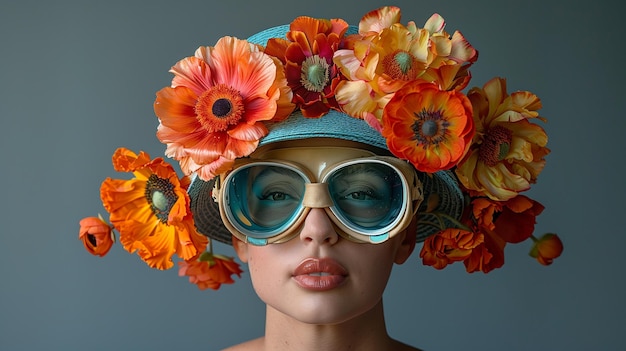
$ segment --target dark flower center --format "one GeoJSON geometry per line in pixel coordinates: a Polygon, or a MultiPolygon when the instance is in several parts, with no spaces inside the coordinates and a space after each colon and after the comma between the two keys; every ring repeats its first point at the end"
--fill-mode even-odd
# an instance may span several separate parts
{"type": "Polygon", "coordinates": [[[306,58],[302,63],[300,83],[308,90],[315,92],[322,92],[329,81],[329,68],[330,66],[325,59],[317,55],[314,55],[306,58]]]}
{"type": "Polygon", "coordinates": [[[212,108],[212,112],[216,117],[221,118],[227,117],[232,110],[232,105],[228,99],[224,98],[221,98],[216,100],[213,104],[212,108]]]}
{"type": "Polygon", "coordinates": [[[161,178],[154,174],[151,174],[148,179],[145,191],[145,195],[146,199],[150,205],[152,211],[159,220],[163,223],[167,223],[170,210],[176,202],[178,198],[174,191],[174,185],[167,179],[161,178]]]}
{"type": "Polygon", "coordinates": [[[444,117],[441,111],[428,111],[424,109],[420,112],[415,114],[416,118],[411,128],[412,128],[414,135],[413,139],[418,141],[418,144],[422,144],[424,148],[426,148],[431,145],[436,145],[445,140],[447,130],[450,124],[444,117]]]}
{"type": "Polygon", "coordinates": [[[195,107],[196,118],[200,123],[209,133],[226,131],[230,126],[235,125],[242,119],[244,112],[244,105],[243,98],[237,90],[226,85],[222,84],[213,87],[201,94],[198,98],[195,107]]]}
{"type": "Polygon", "coordinates": [[[512,131],[502,126],[498,125],[488,129],[479,148],[479,159],[486,165],[490,167],[494,166],[505,158],[508,154],[510,150],[510,146],[512,139],[512,131]]]}

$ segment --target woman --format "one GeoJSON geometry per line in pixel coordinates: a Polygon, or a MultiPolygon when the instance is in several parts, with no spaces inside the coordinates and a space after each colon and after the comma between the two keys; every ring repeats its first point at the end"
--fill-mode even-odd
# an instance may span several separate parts
{"type": "MultiPolygon", "coordinates": [[[[154,107],[160,123],[156,136],[167,146],[166,155],[177,160],[185,176],[178,179],[172,167],[159,158],[152,160],[147,154],[118,149],[113,158],[116,170],[135,173],[134,180],[106,179],[101,188],[101,198],[125,249],[138,255],[154,269],[172,268],[174,254],[182,259],[179,272],[202,289],[217,288],[242,272],[234,260],[212,252],[211,240],[232,244],[240,260],[246,263],[256,292],[266,304],[266,335],[228,350],[416,350],[388,337],[381,299],[393,265],[404,263],[414,250],[416,243],[424,241],[420,254],[424,264],[440,269],[453,262],[463,261],[468,272],[488,272],[503,265],[503,246],[531,238],[536,242],[531,254],[546,265],[562,251],[559,238],[551,235],[539,239],[533,238],[534,220],[544,206],[519,193],[528,189],[545,165],[547,135],[534,121],[539,118],[540,99],[528,92],[507,93],[505,81],[499,78],[463,94],[471,78],[469,71],[478,54],[459,32],[447,34],[442,17],[434,14],[421,29],[412,22],[402,25],[398,7],[384,7],[365,14],[356,28],[339,19],[296,18],[290,25],[270,28],[246,40],[223,36],[214,47],[202,47],[172,67],[172,85],[158,91],[154,107]]],[[[112,229],[100,218],[83,219],[80,235],[89,252],[105,256],[112,244],[112,229]]]]}

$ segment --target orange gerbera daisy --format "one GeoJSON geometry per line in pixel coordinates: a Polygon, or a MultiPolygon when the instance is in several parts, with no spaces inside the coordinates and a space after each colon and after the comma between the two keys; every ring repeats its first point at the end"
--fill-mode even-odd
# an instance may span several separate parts
{"type": "Polygon", "coordinates": [[[175,253],[183,259],[191,259],[198,256],[207,247],[208,239],[196,231],[190,208],[190,200],[186,191],[190,181],[186,176],[179,180],[173,167],[161,158],[151,160],[149,155],[142,151],[138,155],[125,148],[118,148],[112,157],[115,171],[124,172],[132,172],[135,178],[128,180],[106,178],[102,185],[100,191],[103,204],[110,215],[110,220],[120,234],[120,241],[125,249],[131,253],[136,252],[151,268],[166,269],[173,267],[172,257],[175,253]]]}
{"type": "Polygon", "coordinates": [[[238,263],[235,262],[233,258],[219,255],[215,255],[205,251],[198,260],[190,260],[179,262],[179,276],[188,276],[190,282],[197,285],[199,289],[204,290],[210,288],[216,290],[220,288],[221,284],[230,284],[235,283],[231,275],[236,275],[240,278],[242,271],[238,263]]]}
{"type": "Polygon", "coordinates": [[[158,92],[153,108],[160,121],[157,136],[159,140],[167,145],[166,155],[180,161],[181,168],[186,175],[196,171],[201,179],[208,180],[221,173],[230,169],[235,159],[248,155],[258,147],[259,140],[268,133],[264,121],[285,119],[293,110],[292,98],[280,61],[262,52],[259,46],[231,37],[223,37],[212,47],[199,47],[194,56],[181,60],[170,70],[175,76],[170,87],[165,87],[158,92]]]}
{"type": "Polygon", "coordinates": [[[384,109],[382,135],[386,138],[389,149],[397,157],[408,160],[420,171],[430,173],[451,168],[464,156],[468,149],[474,133],[471,105],[466,96],[457,91],[441,91],[435,84],[416,81],[406,85],[396,93],[384,109]]]}
{"type": "Polygon", "coordinates": [[[334,52],[338,49],[345,32],[348,27],[348,23],[340,19],[325,20],[302,16],[295,19],[290,25],[290,29],[286,34],[287,39],[275,38],[268,40],[265,52],[282,60],[285,66],[286,75],[289,86],[293,92],[293,98],[305,117],[319,117],[327,113],[331,108],[339,109],[334,96],[336,87],[341,78],[333,61],[334,52]]]}
{"type": "Polygon", "coordinates": [[[115,240],[115,236],[113,234],[112,227],[107,223],[104,220],[101,216],[96,217],[87,217],[80,220],[79,239],[81,239],[86,249],[93,255],[104,257],[110,250],[115,240]]]}
{"type": "Polygon", "coordinates": [[[534,119],[545,121],[536,111],[542,107],[538,96],[526,91],[515,92],[510,95],[506,92],[506,81],[502,78],[494,78],[485,84],[483,88],[472,88],[468,95],[473,107],[476,132],[472,146],[466,157],[455,170],[460,181],[469,191],[472,196],[486,196],[492,199],[501,201],[513,198],[519,193],[530,188],[545,165],[545,156],[551,151],[546,147],[547,136],[543,128],[530,122],[534,119]]]}

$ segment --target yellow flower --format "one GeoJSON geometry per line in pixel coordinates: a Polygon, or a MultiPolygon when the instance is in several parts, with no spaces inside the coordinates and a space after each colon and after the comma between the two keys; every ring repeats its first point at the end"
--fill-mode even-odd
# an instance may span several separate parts
{"type": "Polygon", "coordinates": [[[547,136],[543,128],[530,122],[534,119],[546,120],[539,116],[537,110],[541,108],[541,102],[537,96],[527,91],[519,91],[509,95],[506,91],[506,81],[502,78],[493,78],[481,88],[472,88],[468,95],[472,104],[476,131],[472,145],[466,157],[456,169],[456,173],[462,183],[469,191],[471,196],[486,196],[494,200],[504,201],[515,197],[518,193],[529,189],[545,165],[545,156],[551,151],[546,147],[547,136]]]}
{"type": "Polygon", "coordinates": [[[190,180],[186,177],[179,179],[173,167],[161,158],[151,160],[148,154],[144,152],[137,154],[125,148],[118,148],[112,157],[115,170],[121,172],[132,172],[136,178],[126,180],[106,178],[102,185],[100,191],[103,204],[110,215],[110,220],[120,234],[120,241],[126,250],[131,253],[138,251],[138,255],[152,268],[167,269],[173,267],[172,256],[176,254],[186,260],[195,258],[207,247],[208,239],[196,231],[190,208],[190,200],[186,191],[190,180]]]}

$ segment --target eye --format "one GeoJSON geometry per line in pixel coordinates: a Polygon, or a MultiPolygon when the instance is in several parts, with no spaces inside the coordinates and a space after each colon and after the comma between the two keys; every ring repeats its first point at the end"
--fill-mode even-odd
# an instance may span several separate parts
{"type": "Polygon", "coordinates": [[[377,199],[377,197],[373,191],[371,190],[359,190],[355,191],[351,191],[345,195],[341,197],[342,199],[361,200],[361,201],[372,200],[377,199]]]}
{"type": "Polygon", "coordinates": [[[263,194],[260,198],[260,200],[281,201],[290,200],[288,199],[293,199],[293,197],[283,192],[277,191],[273,191],[275,192],[270,192],[263,194]]]}

